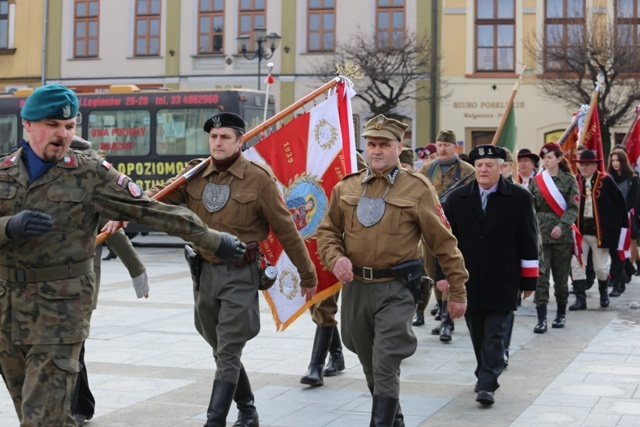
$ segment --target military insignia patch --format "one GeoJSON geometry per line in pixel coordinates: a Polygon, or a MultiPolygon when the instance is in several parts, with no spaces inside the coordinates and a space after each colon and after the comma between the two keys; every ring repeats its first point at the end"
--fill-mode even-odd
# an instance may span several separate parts
{"type": "Polygon", "coordinates": [[[2,166],[9,166],[14,164],[16,160],[16,156],[14,155],[13,155],[9,157],[2,163],[2,166]]]}
{"type": "Polygon", "coordinates": [[[120,186],[122,186],[124,181],[127,177],[126,175],[122,174],[118,177],[117,184],[120,186]]]}
{"type": "Polygon", "coordinates": [[[375,125],[375,129],[377,130],[381,130],[383,128],[384,122],[384,118],[381,116],[379,116],[375,125]]]}
{"type": "Polygon", "coordinates": [[[328,199],[322,187],[315,176],[303,174],[302,176],[296,176],[286,189],[284,194],[285,204],[290,213],[295,224],[302,237],[306,239],[314,236],[321,221],[327,209],[328,203],[328,199]]]}
{"type": "Polygon", "coordinates": [[[73,167],[76,166],[75,157],[65,156],[64,159],[65,166],[69,167],[73,167]]]}
{"type": "Polygon", "coordinates": [[[450,224],[447,219],[443,209],[442,205],[439,204],[436,208],[439,215],[442,220],[445,227],[450,229],[451,228],[450,224]]]}
{"type": "Polygon", "coordinates": [[[133,181],[129,181],[128,185],[128,189],[130,193],[133,197],[138,198],[142,195],[142,191],[138,185],[134,182],[133,181]]]}
{"type": "Polygon", "coordinates": [[[64,118],[67,118],[71,116],[71,106],[68,104],[63,107],[62,112],[64,118]]]}
{"type": "Polygon", "coordinates": [[[216,116],[212,118],[212,121],[213,127],[218,128],[219,128],[222,126],[221,121],[219,116],[216,116]]]}
{"type": "Polygon", "coordinates": [[[579,205],[580,203],[580,196],[577,194],[576,194],[573,199],[576,204],[579,205]]]}
{"type": "Polygon", "coordinates": [[[104,169],[110,170],[111,168],[111,164],[105,160],[102,161],[102,166],[106,168],[104,169]]]}

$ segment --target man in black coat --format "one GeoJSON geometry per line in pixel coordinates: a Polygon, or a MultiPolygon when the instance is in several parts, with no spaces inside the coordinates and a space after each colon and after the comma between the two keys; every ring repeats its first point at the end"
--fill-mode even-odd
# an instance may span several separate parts
{"type": "MultiPolygon", "coordinates": [[[[466,284],[468,299],[468,307],[465,317],[472,341],[477,362],[475,373],[478,380],[476,385],[477,401],[484,405],[494,404],[494,392],[499,387],[498,378],[504,368],[504,339],[506,322],[510,312],[517,310],[517,295],[523,290],[525,299],[535,291],[538,272],[538,241],[532,196],[527,190],[502,178],[500,174],[500,164],[506,159],[506,153],[502,148],[490,145],[482,145],[473,149],[469,156],[476,169],[476,180],[452,192],[444,205],[444,210],[465,260],[465,264],[469,274],[469,280],[466,284]]],[[[439,280],[437,286],[446,291],[448,285],[446,280],[439,280]]],[[[439,272],[437,279],[443,279],[439,272]]]]}

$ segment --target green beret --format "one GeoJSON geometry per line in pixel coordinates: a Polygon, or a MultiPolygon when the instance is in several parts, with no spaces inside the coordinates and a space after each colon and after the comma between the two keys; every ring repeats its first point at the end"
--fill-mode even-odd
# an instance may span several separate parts
{"type": "Polygon", "coordinates": [[[409,147],[404,147],[401,152],[399,156],[399,159],[400,163],[404,163],[413,165],[414,163],[414,151],[409,147]]]}
{"type": "Polygon", "coordinates": [[[213,127],[217,128],[224,127],[232,128],[241,132],[244,134],[246,125],[245,121],[238,115],[234,113],[226,112],[222,112],[213,116],[206,121],[203,127],[203,130],[208,133],[210,132],[213,127]]]}
{"type": "Polygon", "coordinates": [[[45,119],[50,119],[67,120],[76,117],[79,107],[78,99],[75,93],[70,89],[64,86],[57,84],[50,84],[38,87],[27,99],[21,111],[21,115],[24,120],[37,121],[45,119]]]}
{"type": "Polygon", "coordinates": [[[396,140],[401,142],[404,137],[405,132],[408,127],[408,125],[397,120],[385,117],[384,115],[379,115],[367,121],[367,122],[364,126],[364,132],[362,133],[362,137],[374,137],[385,138],[391,140],[396,140]]]}
{"type": "Polygon", "coordinates": [[[453,130],[447,129],[441,129],[436,139],[436,141],[445,142],[455,144],[457,144],[457,141],[456,136],[453,130]]]}

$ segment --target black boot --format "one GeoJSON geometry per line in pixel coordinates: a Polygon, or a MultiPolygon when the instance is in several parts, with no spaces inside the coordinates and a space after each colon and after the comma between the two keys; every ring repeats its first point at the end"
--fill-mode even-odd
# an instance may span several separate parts
{"type": "Polygon", "coordinates": [[[396,413],[393,422],[393,427],[405,427],[404,418],[400,405],[400,403],[398,403],[396,413]]]}
{"type": "Polygon", "coordinates": [[[614,283],[612,291],[609,293],[609,297],[619,297],[621,294],[621,285],[619,279],[614,282],[614,283]]]}
{"type": "Polygon", "coordinates": [[[424,317],[424,312],[416,312],[414,321],[412,323],[413,326],[423,326],[425,322],[424,317]]]}
{"type": "Polygon", "coordinates": [[[433,316],[435,316],[437,313],[439,309],[439,307],[437,303],[436,303],[432,309],[430,310],[430,314],[433,316]]]}
{"type": "Polygon", "coordinates": [[[556,317],[552,323],[552,328],[564,328],[564,327],[566,323],[566,304],[558,304],[557,307],[557,312],[556,317]]]}
{"type": "Polygon", "coordinates": [[[600,297],[600,305],[602,308],[606,308],[609,306],[610,302],[609,298],[607,294],[608,290],[608,281],[606,280],[598,280],[599,289],[600,297]]]}
{"type": "Polygon", "coordinates": [[[540,333],[538,334],[545,333],[547,330],[547,322],[546,318],[547,314],[547,306],[545,305],[540,305],[542,306],[537,306],[536,309],[538,317],[538,322],[533,331],[535,333],[540,333]]]}
{"type": "Polygon", "coordinates": [[[586,280],[577,280],[573,282],[573,286],[576,299],[575,303],[569,307],[569,311],[585,310],[587,309],[586,298],[586,291],[585,293],[586,285],[586,280]]]}
{"type": "Polygon", "coordinates": [[[640,260],[636,260],[638,261],[635,261],[636,266],[636,270],[634,274],[636,276],[640,276],[640,260]]]}
{"type": "Polygon", "coordinates": [[[323,386],[323,369],[325,361],[331,341],[334,329],[333,327],[323,327],[317,326],[313,346],[311,360],[306,374],[300,379],[300,383],[315,386],[323,386]]]}
{"type": "Polygon", "coordinates": [[[587,266],[586,271],[585,290],[590,290],[593,285],[595,281],[596,277],[595,272],[592,268],[588,268],[587,266]]]}
{"type": "Polygon", "coordinates": [[[233,425],[233,427],[259,427],[259,420],[254,401],[254,396],[252,392],[250,383],[244,367],[242,367],[240,373],[238,382],[234,397],[238,410],[238,419],[233,425]]]}
{"type": "Polygon", "coordinates": [[[443,301],[442,300],[438,300],[440,301],[437,301],[437,310],[435,315],[434,316],[434,320],[439,321],[442,319],[442,305],[443,301]]]}
{"type": "Polygon", "coordinates": [[[454,330],[454,324],[453,319],[449,316],[448,309],[447,305],[448,305],[447,301],[443,301],[442,306],[442,321],[440,329],[440,333],[439,338],[441,342],[450,342],[452,339],[452,334],[454,330]]]}
{"type": "Polygon", "coordinates": [[[214,380],[212,393],[208,409],[207,410],[207,421],[204,427],[226,427],[226,420],[234,395],[237,385],[228,381],[220,380],[214,380]]]}
{"type": "Polygon", "coordinates": [[[345,364],[341,341],[337,325],[333,331],[332,338],[329,350],[329,360],[326,367],[323,372],[323,376],[336,376],[338,372],[345,370],[345,364]]]}
{"type": "Polygon", "coordinates": [[[370,427],[386,427],[393,426],[397,412],[399,400],[400,399],[383,396],[373,395],[372,412],[371,416],[370,427]]]}
{"type": "Polygon", "coordinates": [[[504,341],[504,368],[508,367],[510,354],[509,354],[511,338],[512,338],[512,334],[515,317],[514,312],[510,312],[506,318],[504,341]]]}

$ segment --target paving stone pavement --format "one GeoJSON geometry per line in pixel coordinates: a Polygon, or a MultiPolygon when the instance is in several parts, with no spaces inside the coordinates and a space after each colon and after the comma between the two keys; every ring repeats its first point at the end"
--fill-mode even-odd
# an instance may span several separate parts
{"type": "MultiPolygon", "coordinates": [[[[500,378],[501,387],[496,393],[496,404],[488,408],[480,407],[475,401],[473,371],[476,363],[464,321],[457,321],[453,341],[445,345],[429,332],[437,324],[430,316],[425,326],[414,328],[419,343],[416,354],[402,363],[401,400],[406,426],[640,426],[640,308],[629,308],[640,301],[640,278],[634,277],[621,297],[612,299],[611,308],[599,309],[596,289],[588,291],[588,311],[569,312],[565,329],[551,329],[545,334],[534,334],[535,308],[531,300],[525,300],[517,313],[513,334],[511,364],[500,378]]],[[[137,249],[147,267],[151,282],[150,298],[137,300],[125,267],[117,260],[104,262],[99,304],[93,316],[91,334],[86,344],[86,360],[91,388],[96,399],[96,414],[87,427],[164,426],[194,427],[203,425],[215,368],[211,350],[193,327],[191,282],[181,248],[144,246],[137,249]]],[[[309,315],[304,315],[283,332],[276,332],[269,308],[261,301],[262,331],[245,348],[243,359],[255,393],[261,426],[355,427],[368,425],[371,400],[357,357],[345,349],[346,370],[336,377],[326,378],[324,387],[312,388],[298,384],[309,363],[315,328],[309,315]]],[[[0,387],[0,426],[19,426],[17,418],[6,388],[0,387]]],[[[231,408],[228,425],[235,421],[236,409],[231,408]]],[[[549,309],[550,322],[556,312],[552,305],[549,309]]]]}

